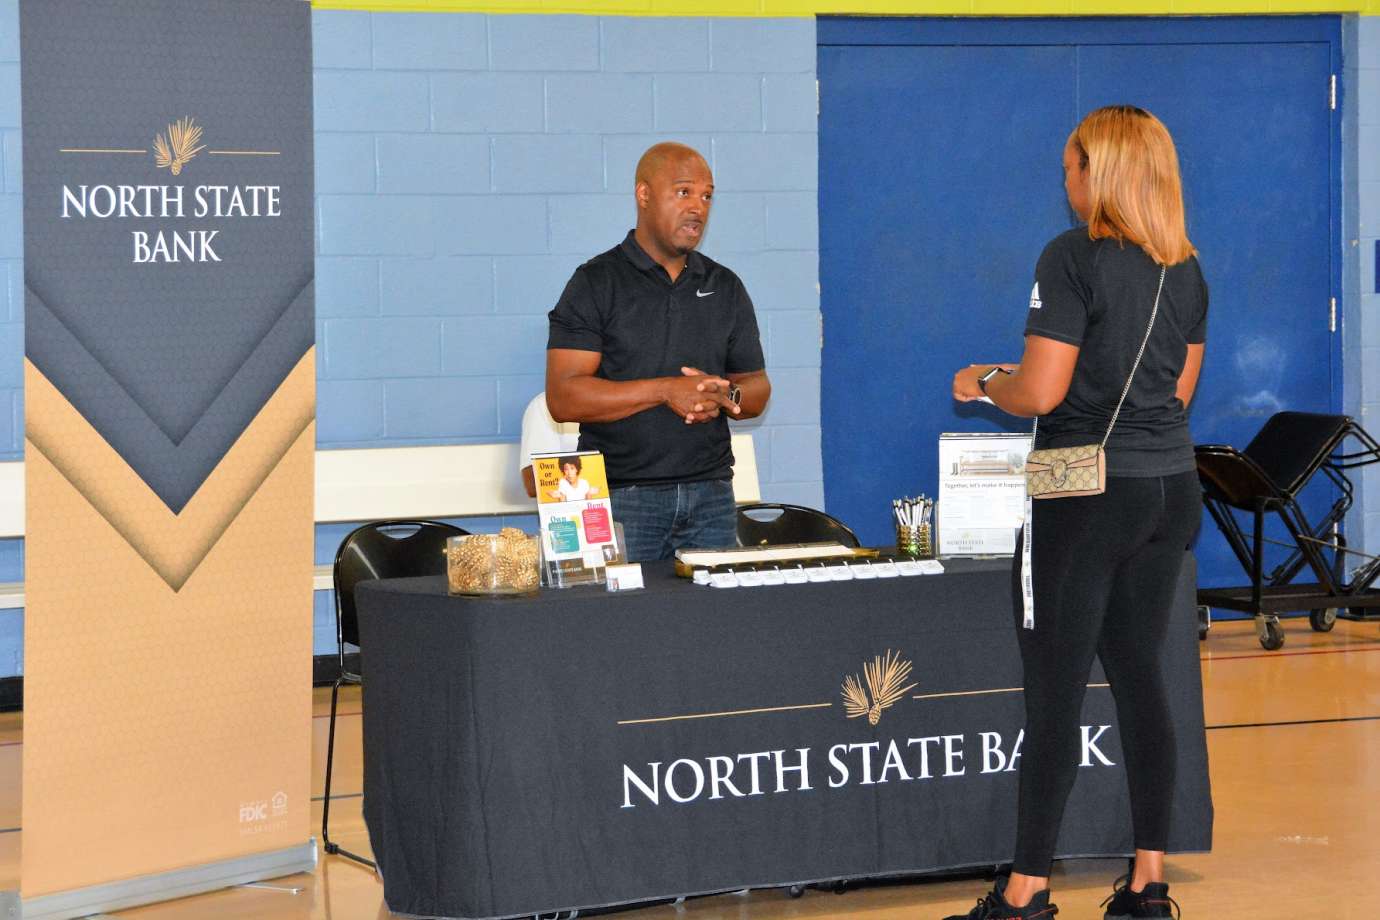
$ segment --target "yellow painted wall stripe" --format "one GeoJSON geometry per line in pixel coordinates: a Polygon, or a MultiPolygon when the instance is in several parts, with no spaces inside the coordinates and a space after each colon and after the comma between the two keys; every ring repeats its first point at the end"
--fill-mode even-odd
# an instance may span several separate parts
{"type": "Polygon", "coordinates": [[[311,0],[315,9],[387,12],[431,12],[513,14],[555,14],[714,17],[723,16],[791,18],[831,14],[938,16],[1178,15],[1242,15],[1312,13],[1358,13],[1362,15],[1380,15],[1380,0],[311,0]]]}

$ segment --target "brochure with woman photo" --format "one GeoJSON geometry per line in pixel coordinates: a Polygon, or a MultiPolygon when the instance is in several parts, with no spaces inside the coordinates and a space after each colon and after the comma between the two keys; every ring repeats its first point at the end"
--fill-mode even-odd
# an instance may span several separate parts
{"type": "Polygon", "coordinates": [[[544,555],[547,561],[581,560],[585,568],[599,568],[605,565],[615,547],[611,506],[603,455],[596,451],[578,451],[567,453],[535,453],[531,456],[534,478],[537,488],[538,510],[544,555]]]}

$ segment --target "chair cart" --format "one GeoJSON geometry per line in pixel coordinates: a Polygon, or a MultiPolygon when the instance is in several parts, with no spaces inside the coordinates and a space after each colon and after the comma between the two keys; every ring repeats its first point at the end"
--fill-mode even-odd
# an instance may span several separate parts
{"type": "Polygon", "coordinates": [[[1331,630],[1337,618],[1356,620],[1380,619],[1380,590],[1371,587],[1380,575],[1380,557],[1348,549],[1338,526],[1352,505],[1354,489],[1347,472],[1380,461],[1380,445],[1348,416],[1281,411],[1270,418],[1243,452],[1225,445],[1200,445],[1194,449],[1206,507],[1245,570],[1251,584],[1241,587],[1200,589],[1196,595],[1203,615],[1199,633],[1205,637],[1212,607],[1248,612],[1254,616],[1260,643],[1267,650],[1277,650],[1285,643],[1278,616],[1281,612],[1308,610],[1312,629],[1323,632],[1331,630]],[[1334,483],[1340,494],[1320,521],[1309,523],[1298,500],[1300,494],[1319,471],[1334,483]],[[1266,513],[1276,514],[1293,541],[1289,543],[1265,538],[1266,513]],[[1287,546],[1291,552],[1269,573],[1264,570],[1264,544],[1287,546]],[[1316,581],[1291,583],[1306,568],[1316,581]],[[1348,580],[1346,571],[1349,556],[1359,562],[1348,580]],[[1249,535],[1240,522],[1237,511],[1249,515],[1249,535]]]}

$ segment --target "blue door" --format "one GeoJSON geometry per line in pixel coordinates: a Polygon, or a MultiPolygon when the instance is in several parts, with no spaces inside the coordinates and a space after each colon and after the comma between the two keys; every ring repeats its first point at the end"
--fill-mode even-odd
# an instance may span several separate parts
{"type": "MultiPolygon", "coordinates": [[[[822,423],[826,507],[875,545],[891,541],[890,498],[936,487],[938,435],[945,431],[1027,430],[1029,425],[982,404],[954,405],[949,394],[951,375],[961,364],[1018,360],[1035,259],[1048,239],[1075,223],[1063,196],[1060,156],[1067,136],[1085,112],[1110,102],[1138,104],[1162,118],[1177,139],[1192,237],[1212,292],[1207,361],[1191,416],[1194,442],[1245,445],[1268,416],[1281,409],[1340,411],[1339,345],[1330,328],[1330,298],[1340,295],[1339,118],[1329,101],[1329,78],[1337,69],[1340,24],[1337,16],[1215,19],[977,20],[822,19],[819,24],[821,297],[824,320],[822,423]]],[[[1240,583],[1244,573],[1209,522],[1197,545],[1202,583],[1240,583]]]]}

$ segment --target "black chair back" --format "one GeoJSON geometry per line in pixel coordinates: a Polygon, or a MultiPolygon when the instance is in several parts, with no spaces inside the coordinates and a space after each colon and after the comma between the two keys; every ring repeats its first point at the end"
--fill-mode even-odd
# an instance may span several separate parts
{"type": "Polygon", "coordinates": [[[737,513],[737,537],[743,546],[756,546],[824,542],[835,542],[848,547],[859,547],[860,543],[853,531],[841,522],[825,512],[797,505],[774,503],[758,503],[741,506],[737,513]]]}
{"type": "Polygon", "coordinates": [[[1283,497],[1265,470],[1250,457],[1228,445],[1200,445],[1195,448],[1195,458],[1198,476],[1208,498],[1245,511],[1253,511],[1260,501],[1277,504],[1283,497]]]}
{"type": "Polygon", "coordinates": [[[1353,423],[1348,416],[1288,411],[1282,411],[1271,416],[1243,452],[1259,466],[1282,493],[1294,498],[1345,438],[1353,423]]]}
{"type": "Polygon", "coordinates": [[[341,543],[334,562],[334,585],[340,635],[344,642],[359,646],[359,639],[354,590],[358,583],[374,579],[444,574],[446,570],[445,546],[448,538],[467,534],[465,530],[440,522],[420,520],[388,520],[368,523],[352,531],[341,543]]]}

